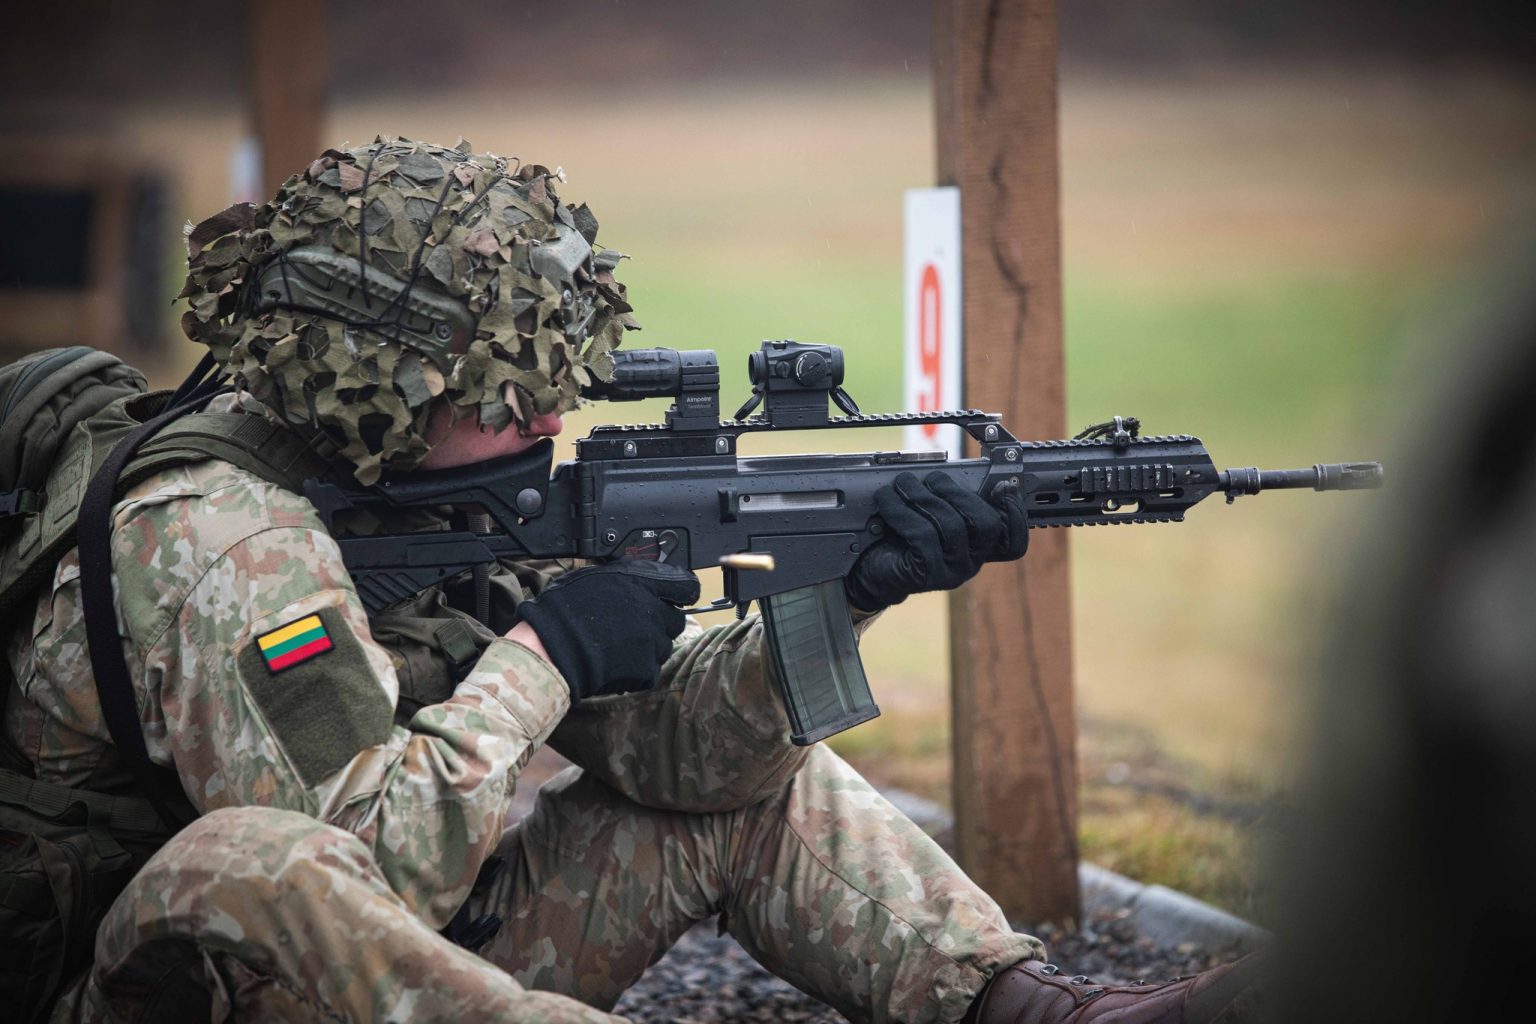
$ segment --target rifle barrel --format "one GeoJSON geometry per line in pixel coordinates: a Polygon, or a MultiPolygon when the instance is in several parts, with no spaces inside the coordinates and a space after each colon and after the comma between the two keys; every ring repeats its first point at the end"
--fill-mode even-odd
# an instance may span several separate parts
{"type": "Polygon", "coordinates": [[[1308,469],[1276,470],[1260,470],[1254,467],[1228,469],[1219,473],[1218,489],[1227,492],[1231,496],[1256,494],[1265,489],[1310,488],[1316,491],[1374,489],[1381,487],[1383,482],[1383,468],[1379,462],[1355,462],[1354,463],[1316,464],[1308,469]]]}

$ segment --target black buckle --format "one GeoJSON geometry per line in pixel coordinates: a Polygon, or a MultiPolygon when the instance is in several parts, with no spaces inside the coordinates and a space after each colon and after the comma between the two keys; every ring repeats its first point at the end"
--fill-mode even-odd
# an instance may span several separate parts
{"type": "Polygon", "coordinates": [[[20,515],[31,515],[36,513],[41,507],[38,493],[24,488],[0,492],[0,518],[9,518],[20,515]]]}
{"type": "Polygon", "coordinates": [[[494,913],[486,913],[472,919],[470,915],[470,905],[474,897],[482,896],[499,874],[504,864],[504,859],[499,855],[493,854],[484,861],[471,890],[470,896],[441,931],[442,936],[474,953],[494,938],[503,923],[502,918],[494,913]]]}

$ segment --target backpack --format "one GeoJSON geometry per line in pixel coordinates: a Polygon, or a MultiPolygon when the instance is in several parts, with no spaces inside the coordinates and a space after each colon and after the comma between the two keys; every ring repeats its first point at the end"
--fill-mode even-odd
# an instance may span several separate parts
{"type": "MultiPolygon", "coordinates": [[[[91,962],[96,927],[125,885],[152,855],[194,813],[172,772],[150,762],[138,721],[134,692],[122,651],[112,592],[110,542],[112,506],[129,488],[165,468],[215,458],[225,460],[291,490],[324,471],[324,464],[297,435],[259,415],[201,412],[208,400],[226,390],[206,377],[213,363],[208,358],[176,392],[149,392],[144,375],[108,353],[79,346],[39,352],[0,369],[0,624],[22,621],[70,547],[80,547],[82,599],[97,691],[114,744],[135,778],[141,797],[97,793],[33,779],[29,762],[0,735],[0,990],[20,996],[18,1020],[44,1019],[63,986],[91,962]]],[[[0,714],[15,683],[8,660],[0,655],[0,714]]]]}
{"type": "Polygon", "coordinates": [[[44,1020],[62,988],[91,963],[97,929],[118,894],[166,839],[166,829],[148,800],[100,794],[34,780],[12,770],[0,770],[0,991],[7,993],[7,1019],[28,1022],[44,1020]]]}
{"type": "Polygon", "coordinates": [[[8,622],[29,601],[72,542],[59,547],[60,538],[69,535],[56,520],[77,510],[89,468],[78,463],[90,450],[71,451],[71,472],[54,473],[75,428],[113,405],[147,393],[146,378],[113,355],[83,346],[37,352],[0,369],[0,545],[0,622],[8,622]],[[57,500],[48,501],[50,487],[57,500]]]}

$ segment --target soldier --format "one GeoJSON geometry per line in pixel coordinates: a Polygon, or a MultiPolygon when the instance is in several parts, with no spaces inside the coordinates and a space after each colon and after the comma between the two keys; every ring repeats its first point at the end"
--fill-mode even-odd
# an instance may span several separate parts
{"type": "MultiPolygon", "coordinates": [[[[825,746],[795,747],[768,677],[757,617],[704,631],[678,610],[698,597],[693,575],[664,567],[508,565],[474,588],[439,587],[369,620],[332,540],[306,499],[245,466],[212,458],[149,476],[115,505],[111,548],[121,634],[149,756],[172,769],[199,818],[165,842],[113,903],[97,934],[94,965],[67,986],[53,1019],[491,1020],[594,1021],[694,922],[713,916],[771,970],[859,1021],[1172,1020],[1215,1018],[1238,984],[1222,971],[1164,986],[1107,990],[1054,975],[1039,940],[1012,931],[997,907],[939,849],[825,746]],[[578,765],[543,787],[534,812],[504,833],[506,806],[521,766],[546,741],[578,765]],[[477,927],[452,929],[477,955],[439,933],[457,914],[477,927]]],[[[210,408],[279,425],[314,454],[369,484],[382,472],[450,467],[517,452],[553,433],[634,320],[590,210],[561,204],[550,171],[487,154],[383,138],[368,146],[323,154],[262,207],[236,206],[190,230],[185,326],[239,386],[210,408]]],[[[69,553],[6,649],[18,686],[6,710],[6,735],[41,781],[118,792],[127,784],[97,699],[85,639],[78,555],[69,553]]],[[[889,537],[859,561],[847,585],[859,625],[910,593],[959,586],[987,561],[1023,556],[1026,512],[1015,497],[990,504],[937,477],[905,476],[880,497],[889,537]]]]}

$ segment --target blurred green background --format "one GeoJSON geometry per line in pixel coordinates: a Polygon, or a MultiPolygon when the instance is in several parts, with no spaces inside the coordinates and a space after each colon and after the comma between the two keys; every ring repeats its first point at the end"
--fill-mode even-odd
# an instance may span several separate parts
{"type": "MultiPolygon", "coordinates": [[[[1284,13],[1259,4],[1065,4],[1060,85],[1068,416],[1074,428],[1117,414],[1138,415],[1149,432],[1198,434],[1220,464],[1281,468],[1390,455],[1395,430],[1413,421],[1414,366],[1423,326],[1453,294],[1467,302],[1491,242],[1528,215],[1536,169],[1536,84],[1526,70],[1530,44],[1488,29],[1480,6],[1368,4],[1376,24],[1303,2],[1284,13]]],[[[570,4],[557,13],[526,4],[338,2],[329,6],[332,88],[325,135],[333,145],[389,133],[487,149],[567,169],[564,199],[592,204],[605,243],[633,256],[620,272],[645,330],[628,344],[718,348],[727,404],[746,396],[745,354],[763,338],[791,337],[845,346],[849,389],[867,412],[897,409],[901,398],[901,193],[934,182],[926,3],[760,4],[747,14],[717,5],[570,4]]],[[[1084,532],[1071,540],[1085,858],[1265,919],[1255,842],[1287,797],[1318,635],[1327,624],[1338,562],[1371,524],[1364,496],[1282,493],[1199,507],[1185,524],[1084,532]]],[[[0,138],[15,157],[0,178],[46,177],[49,159],[115,159],[169,181],[165,300],[178,286],[174,224],[208,215],[231,201],[231,167],[247,126],[241,91],[238,18],[181,3],[146,3],[129,12],[91,3],[27,18],[5,42],[0,138]]],[[[930,596],[894,608],[866,638],[863,654],[885,716],[833,742],[873,779],[945,803],[949,773],[944,600],[930,596]]],[[[166,383],[196,358],[189,345],[173,341],[133,353],[166,383]]],[[[602,409],[571,418],[576,428],[616,415],[654,417],[655,411],[602,409]]],[[[1384,500],[1411,501],[1418,482],[1391,478],[1384,500]]],[[[892,435],[835,439],[842,447],[899,445],[892,435]]]]}

